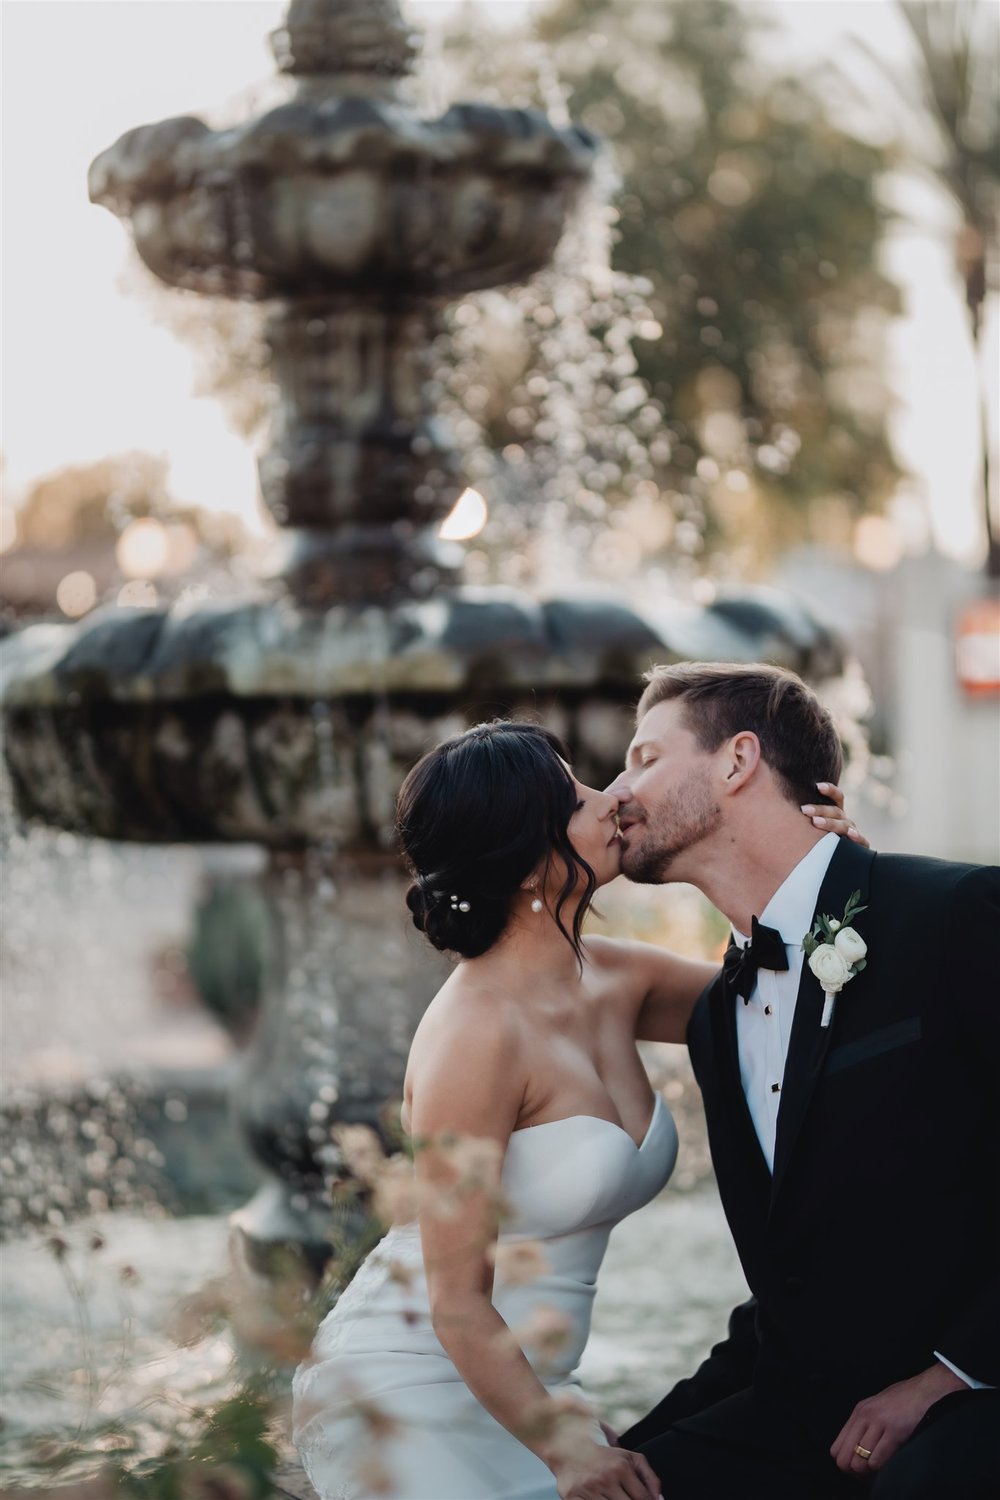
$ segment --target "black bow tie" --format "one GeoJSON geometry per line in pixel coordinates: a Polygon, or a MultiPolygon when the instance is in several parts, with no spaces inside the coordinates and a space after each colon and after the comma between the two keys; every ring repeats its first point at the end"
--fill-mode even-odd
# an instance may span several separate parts
{"type": "Polygon", "coordinates": [[[760,968],[787,972],[788,964],[783,939],[777,930],[760,924],[755,915],[752,919],[750,943],[741,948],[732,938],[724,956],[724,974],[726,986],[730,994],[742,996],[746,1005],[749,1001],[760,968]]]}

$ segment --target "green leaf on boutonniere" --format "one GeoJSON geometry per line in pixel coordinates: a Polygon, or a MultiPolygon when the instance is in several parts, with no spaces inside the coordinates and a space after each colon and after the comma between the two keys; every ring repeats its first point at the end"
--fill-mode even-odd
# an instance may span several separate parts
{"type": "Polygon", "coordinates": [[[861,904],[861,892],[859,890],[852,893],[847,904],[842,925],[846,926],[850,925],[856,915],[867,909],[867,906],[861,904]]]}

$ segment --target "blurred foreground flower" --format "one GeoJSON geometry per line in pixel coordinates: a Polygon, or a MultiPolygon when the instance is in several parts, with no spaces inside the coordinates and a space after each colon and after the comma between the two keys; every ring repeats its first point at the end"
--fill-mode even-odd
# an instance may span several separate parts
{"type": "Polygon", "coordinates": [[[377,1452],[368,1452],[361,1455],[357,1466],[358,1478],[362,1485],[365,1493],[377,1496],[391,1494],[394,1487],[394,1478],[386,1465],[377,1452]]]}
{"type": "Polygon", "coordinates": [[[374,1401],[367,1397],[358,1395],[353,1402],[353,1412],[360,1420],[369,1439],[377,1443],[390,1439],[403,1431],[403,1424],[397,1419],[384,1410],[374,1401]]]}
{"type": "Polygon", "coordinates": [[[539,1404],[537,1411],[526,1425],[522,1435],[525,1441],[547,1440],[552,1446],[553,1456],[571,1456],[583,1441],[594,1441],[595,1417],[580,1398],[569,1395],[552,1397],[539,1404]]]}
{"type": "Polygon", "coordinates": [[[497,1142],[488,1138],[449,1136],[415,1145],[416,1156],[423,1157],[426,1170],[418,1177],[413,1162],[403,1155],[384,1157],[373,1133],[363,1127],[349,1127],[352,1135],[338,1134],[338,1143],[356,1178],[372,1190],[372,1209],[384,1226],[414,1222],[421,1210],[443,1219],[456,1217],[468,1197],[483,1192],[502,1219],[507,1209],[499,1186],[503,1154],[497,1142]]]}
{"type": "Polygon", "coordinates": [[[342,1124],[334,1127],[332,1134],[344,1162],[354,1177],[367,1186],[373,1185],[385,1164],[385,1155],[377,1133],[366,1124],[342,1124]]]}
{"type": "Polygon", "coordinates": [[[518,1344],[530,1355],[534,1355],[534,1362],[541,1367],[551,1363],[566,1348],[573,1330],[572,1320],[555,1306],[542,1304],[535,1307],[526,1321],[511,1331],[518,1344]]]}
{"type": "Polygon", "coordinates": [[[414,1279],[414,1268],[400,1261],[389,1261],[387,1269],[387,1280],[407,1291],[412,1287],[414,1279]]]}
{"type": "Polygon", "coordinates": [[[437,1148],[455,1173],[455,1190],[459,1192],[489,1191],[495,1188],[498,1181],[503,1159],[503,1153],[499,1143],[491,1138],[483,1137],[463,1136],[442,1141],[437,1148]]]}
{"type": "Polygon", "coordinates": [[[178,1489],[180,1500],[254,1500],[259,1493],[259,1488],[252,1473],[237,1464],[223,1463],[207,1465],[192,1465],[181,1473],[178,1489]]]}
{"type": "Polygon", "coordinates": [[[189,1347],[196,1344],[216,1330],[229,1317],[230,1301],[226,1281],[222,1278],[212,1278],[196,1291],[176,1304],[168,1320],[167,1331],[174,1342],[183,1347],[189,1347]]]}
{"type": "Polygon", "coordinates": [[[419,1205],[419,1191],[412,1163],[404,1157],[395,1157],[385,1161],[374,1186],[373,1208],[378,1219],[387,1226],[400,1223],[410,1223],[416,1219],[419,1205]]]}
{"type": "Polygon", "coordinates": [[[550,1263],[541,1245],[533,1240],[497,1242],[493,1257],[498,1285],[512,1286],[530,1284],[550,1269],[550,1263]]]}

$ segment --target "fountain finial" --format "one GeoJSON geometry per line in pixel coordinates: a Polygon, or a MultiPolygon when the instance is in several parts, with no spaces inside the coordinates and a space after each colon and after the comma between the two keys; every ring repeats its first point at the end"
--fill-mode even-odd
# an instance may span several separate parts
{"type": "Polygon", "coordinates": [[[418,35],[404,20],[397,0],[291,0],[284,25],[271,35],[271,45],[279,70],[294,76],[359,74],[372,74],[388,78],[399,78],[411,72],[419,47],[418,35]]]}

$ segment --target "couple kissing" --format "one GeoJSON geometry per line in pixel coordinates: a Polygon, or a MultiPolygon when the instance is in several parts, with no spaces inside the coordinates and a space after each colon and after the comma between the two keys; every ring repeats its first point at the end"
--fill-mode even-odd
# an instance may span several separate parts
{"type": "MultiPolygon", "coordinates": [[[[419,1024],[407,1066],[403,1120],[414,1141],[417,1213],[392,1227],[324,1321],[294,1383],[295,1441],[322,1500],[773,1500],[822,1500],[869,1494],[877,1500],[963,1500],[1000,1493],[1000,1019],[994,948],[1000,925],[1000,870],[872,851],[842,811],[840,743],[828,712],[796,675],[770,666],[686,663],[649,672],[624,770],[605,791],[580,784],[558,739],[536,724],[496,721],[439,744],[414,767],[400,792],[396,829],[414,878],[406,899],[417,928],[458,962],[419,1024]],[[719,1192],[751,1293],[702,1365],[620,1438],[603,1428],[576,1381],[601,1261],[613,1227],[661,1191],[674,1165],[678,1136],[664,1101],[652,1093],[635,1044],[645,1040],[686,1043],[701,1091],[719,1192]],[[690,882],[704,892],[733,927],[723,968],[582,929],[596,891],[620,875],[636,883],[690,882]]],[[[671,1276],[668,1243],[658,1273],[671,1276]]]]}

